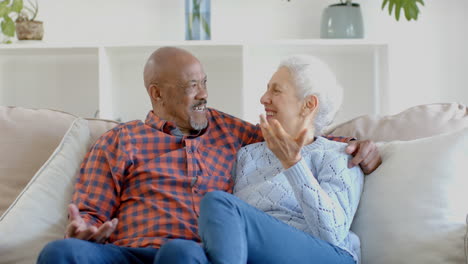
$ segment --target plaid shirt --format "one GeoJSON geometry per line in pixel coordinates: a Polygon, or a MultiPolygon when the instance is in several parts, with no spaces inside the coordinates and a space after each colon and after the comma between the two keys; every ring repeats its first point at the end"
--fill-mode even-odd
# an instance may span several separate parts
{"type": "MultiPolygon", "coordinates": [[[[119,246],[134,247],[151,247],[158,248],[168,240],[178,238],[200,242],[197,225],[200,202],[205,193],[215,190],[231,192],[233,185],[231,171],[237,151],[243,146],[263,140],[260,128],[214,109],[209,109],[209,127],[198,136],[176,136],[170,133],[176,129],[172,122],[161,120],[150,111],[145,122],[133,121],[122,124],[107,132],[96,142],[82,163],[72,200],[78,207],[82,216],[89,224],[97,226],[115,217],[120,220],[115,232],[109,237],[109,242],[119,246]]],[[[338,138],[339,141],[346,141],[346,138],[338,138]]]]}
{"type": "Polygon", "coordinates": [[[153,247],[158,248],[168,240],[178,238],[199,241],[197,222],[200,202],[205,193],[215,190],[232,191],[233,183],[231,177],[231,170],[238,150],[243,146],[262,140],[260,128],[214,109],[209,109],[209,127],[198,136],[175,136],[170,133],[176,128],[173,123],[161,120],[150,111],[145,122],[133,121],[119,125],[106,133],[99,139],[86,156],[80,170],[73,197],[73,201],[78,207],[82,216],[88,223],[98,226],[114,217],[119,219],[119,224],[109,239],[110,243],[121,246],[132,247],[153,247]]]}

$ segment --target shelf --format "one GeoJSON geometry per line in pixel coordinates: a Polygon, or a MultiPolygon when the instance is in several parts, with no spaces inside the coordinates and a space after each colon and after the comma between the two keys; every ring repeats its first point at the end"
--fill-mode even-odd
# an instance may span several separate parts
{"type": "Polygon", "coordinates": [[[388,46],[384,43],[355,40],[310,39],[305,40],[249,41],[164,41],[141,43],[74,43],[21,42],[10,45],[0,45],[0,104],[40,108],[55,108],[85,117],[93,117],[98,111],[99,117],[124,121],[145,118],[151,106],[143,81],[143,68],[147,59],[155,49],[165,46],[177,46],[192,52],[201,62],[208,76],[209,106],[255,123],[259,121],[257,115],[264,112],[259,100],[265,89],[281,58],[294,54],[308,54],[316,56],[327,62],[336,74],[344,89],[345,98],[341,113],[337,117],[336,121],[341,121],[363,114],[376,114],[385,112],[388,103],[384,100],[388,85],[388,46]]]}
{"type": "Polygon", "coordinates": [[[49,108],[62,110],[82,116],[93,116],[98,108],[98,61],[97,56],[98,50],[94,48],[77,48],[66,50],[53,48],[43,49],[28,48],[24,49],[0,50],[0,104],[21,106],[35,108],[49,108]]]}

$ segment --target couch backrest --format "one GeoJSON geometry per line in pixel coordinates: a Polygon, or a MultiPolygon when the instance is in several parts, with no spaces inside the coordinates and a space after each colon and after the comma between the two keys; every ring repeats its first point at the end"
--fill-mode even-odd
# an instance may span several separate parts
{"type": "Polygon", "coordinates": [[[364,115],[343,123],[334,126],[326,130],[326,134],[330,134],[336,136],[351,136],[360,139],[369,139],[377,142],[382,141],[386,142],[396,140],[402,140],[404,141],[427,137],[458,130],[463,128],[468,127],[468,110],[467,106],[456,103],[441,103],[437,104],[429,104],[412,107],[395,115],[377,116],[364,115]]]}
{"type": "MultiPolygon", "coordinates": [[[[7,209],[35,173],[54,151],[76,116],[60,111],[44,109],[30,109],[18,107],[0,107],[0,215],[7,209]]],[[[327,134],[338,136],[353,136],[360,139],[370,139],[376,141],[409,140],[435,135],[460,129],[468,126],[468,110],[466,106],[455,103],[436,104],[422,105],[410,108],[398,114],[380,117],[362,116],[328,129],[327,134]]],[[[88,119],[91,135],[93,142],[102,134],[115,126],[118,122],[102,119],[88,119]]]]}
{"type": "MultiPolygon", "coordinates": [[[[17,196],[36,172],[49,157],[59,144],[63,136],[73,122],[77,117],[71,114],[59,111],[44,109],[30,109],[18,107],[8,107],[0,106],[0,212],[0,216],[4,212],[17,196]]],[[[89,119],[89,126],[91,135],[94,141],[103,133],[117,124],[117,122],[98,119],[89,119]]]]}

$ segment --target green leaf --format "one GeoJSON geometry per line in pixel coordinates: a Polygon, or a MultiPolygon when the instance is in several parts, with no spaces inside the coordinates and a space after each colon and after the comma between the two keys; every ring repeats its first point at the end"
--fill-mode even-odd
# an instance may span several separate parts
{"type": "Polygon", "coordinates": [[[406,17],[409,22],[412,19],[416,20],[418,15],[418,11],[416,6],[415,5],[413,6],[414,5],[409,5],[406,10],[406,17]]]}
{"type": "Polygon", "coordinates": [[[209,38],[211,38],[211,35],[210,26],[204,18],[205,17],[201,16],[201,21],[204,31],[205,31],[209,38]]]}
{"type": "Polygon", "coordinates": [[[189,14],[188,23],[188,37],[190,40],[193,39],[192,33],[193,23],[193,14],[191,13],[189,14]]]}
{"type": "Polygon", "coordinates": [[[400,2],[399,0],[396,4],[395,11],[395,16],[397,21],[399,21],[400,14],[402,6],[401,0],[400,2]]]}
{"type": "Polygon", "coordinates": [[[10,12],[10,7],[8,5],[9,1],[4,1],[0,2],[0,17],[4,17],[4,16],[9,14],[10,12]]]}
{"type": "Polygon", "coordinates": [[[13,0],[13,2],[11,6],[11,9],[13,12],[20,13],[23,8],[23,0],[13,0]]]}
{"type": "Polygon", "coordinates": [[[384,0],[382,3],[381,9],[383,10],[388,2],[390,0],[384,0]]]}
{"type": "Polygon", "coordinates": [[[200,8],[201,0],[197,2],[197,0],[193,0],[193,10],[192,12],[196,14],[198,13],[199,15],[200,11],[200,8]]]}
{"type": "Polygon", "coordinates": [[[392,15],[393,8],[395,4],[395,2],[394,1],[390,1],[389,4],[389,15],[392,15]]]}
{"type": "Polygon", "coordinates": [[[422,0],[383,0],[382,7],[383,10],[385,7],[389,7],[388,8],[389,15],[392,15],[394,9],[395,11],[395,17],[398,22],[401,15],[401,9],[403,9],[404,13],[405,16],[408,21],[413,20],[411,19],[417,20],[420,11],[419,10],[418,4],[420,4],[424,6],[424,1],[422,0]]]}
{"type": "Polygon", "coordinates": [[[4,35],[8,36],[13,37],[15,33],[15,24],[13,20],[8,16],[4,16],[4,19],[1,23],[1,28],[4,35]]]}

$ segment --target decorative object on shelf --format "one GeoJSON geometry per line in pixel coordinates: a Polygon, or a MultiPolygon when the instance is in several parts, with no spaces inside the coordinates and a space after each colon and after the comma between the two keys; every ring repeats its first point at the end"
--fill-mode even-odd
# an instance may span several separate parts
{"type": "MultiPolygon", "coordinates": [[[[340,4],[333,4],[329,6],[323,11],[321,25],[321,38],[363,38],[364,36],[363,20],[359,4],[355,3],[352,3],[352,0],[340,0],[340,4]]],[[[397,21],[399,21],[401,11],[403,8],[407,20],[417,20],[419,13],[418,3],[424,5],[423,0],[383,0],[382,5],[382,10],[388,5],[389,15],[392,15],[393,9],[397,21]]]]}
{"type": "Polygon", "coordinates": [[[347,0],[346,2],[342,2],[338,4],[333,4],[324,9],[322,16],[321,27],[321,38],[364,38],[364,29],[362,15],[360,5],[356,3],[352,3],[352,0],[347,0]]]}
{"type": "Polygon", "coordinates": [[[10,38],[14,37],[15,33],[15,23],[13,18],[17,17],[23,8],[23,0],[4,0],[0,2],[0,15],[2,39],[1,40],[2,43],[12,43],[10,38]]]}
{"type": "MultiPolygon", "coordinates": [[[[405,16],[408,21],[412,20],[417,20],[418,16],[420,12],[419,8],[417,4],[418,3],[424,6],[424,1],[422,0],[383,0],[382,5],[382,11],[388,3],[388,7],[389,15],[392,15],[393,8],[395,7],[395,17],[398,22],[399,20],[400,14],[402,8],[404,10],[405,16]]],[[[346,0],[346,2],[353,2],[350,0],[346,0]]],[[[343,3],[343,0],[340,0],[341,3],[343,3]]],[[[289,2],[292,0],[286,0],[289,2]]]]}
{"type": "Polygon", "coordinates": [[[185,29],[185,40],[211,40],[211,27],[210,23],[211,15],[211,10],[210,0],[185,0],[185,14],[186,12],[185,21],[186,22],[185,29]]]}
{"type": "Polygon", "coordinates": [[[35,19],[38,13],[38,5],[37,1],[34,2],[28,1],[29,5],[25,5],[23,9],[16,20],[16,33],[19,40],[42,40],[44,32],[43,25],[43,21],[36,21],[35,19]]]}

